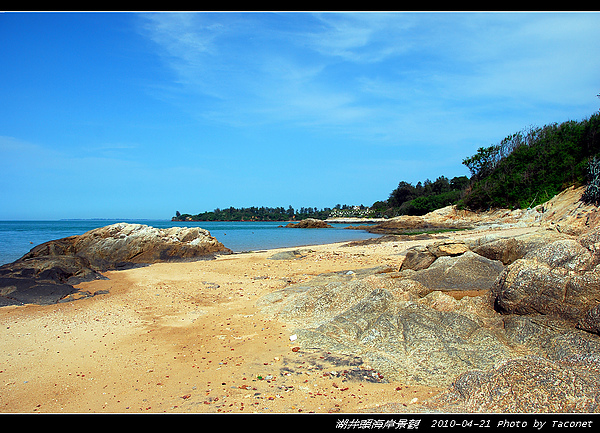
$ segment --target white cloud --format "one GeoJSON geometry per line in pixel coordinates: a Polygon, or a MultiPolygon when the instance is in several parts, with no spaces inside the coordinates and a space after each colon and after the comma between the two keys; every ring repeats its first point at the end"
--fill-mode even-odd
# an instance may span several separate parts
{"type": "Polygon", "coordinates": [[[321,23],[321,28],[304,36],[313,49],[325,56],[337,57],[351,62],[366,63],[378,62],[390,57],[407,51],[410,47],[410,43],[403,38],[408,30],[413,26],[413,16],[408,14],[390,13],[365,13],[346,14],[330,13],[316,15],[321,23]]]}
{"type": "Polygon", "coordinates": [[[527,116],[554,106],[578,107],[583,112],[597,94],[600,52],[595,41],[599,39],[599,14],[396,13],[252,14],[209,14],[153,14],[145,16],[147,33],[165,55],[164,59],[177,76],[179,104],[200,118],[236,125],[282,124],[334,128],[351,136],[383,137],[408,144],[442,134],[427,127],[433,119],[443,128],[472,136],[477,122],[487,115],[487,125],[501,120],[488,114],[513,111],[512,116],[522,116],[523,126],[531,123],[527,116]]]}

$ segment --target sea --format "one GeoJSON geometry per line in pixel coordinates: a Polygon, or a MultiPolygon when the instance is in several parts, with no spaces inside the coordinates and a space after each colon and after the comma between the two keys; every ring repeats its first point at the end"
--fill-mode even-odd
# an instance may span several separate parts
{"type": "Polygon", "coordinates": [[[28,252],[34,247],[45,242],[75,235],[80,235],[90,230],[120,222],[135,223],[161,228],[180,227],[200,227],[207,230],[218,240],[235,253],[265,250],[277,248],[297,247],[375,238],[379,236],[362,230],[346,229],[350,224],[332,224],[333,228],[321,229],[305,229],[285,228],[286,222],[184,222],[165,220],[117,220],[95,219],[91,220],[16,221],[0,221],[0,265],[13,262],[28,252]]]}

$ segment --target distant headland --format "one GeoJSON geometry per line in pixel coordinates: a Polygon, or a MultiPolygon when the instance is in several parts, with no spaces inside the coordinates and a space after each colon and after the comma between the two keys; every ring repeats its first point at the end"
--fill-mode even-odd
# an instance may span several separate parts
{"type": "Polygon", "coordinates": [[[287,209],[283,207],[262,207],[236,208],[232,207],[205,212],[194,215],[188,214],[181,214],[178,210],[173,218],[172,216],[172,221],[275,221],[283,222],[290,221],[298,221],[308,219],[324,220],[337,217],[352,218],[372,216],[374,209],[362,205],[358,206],[341,205],[339,204],[332,208],[302,207],[296,210],[290,205],[287,209]]]}

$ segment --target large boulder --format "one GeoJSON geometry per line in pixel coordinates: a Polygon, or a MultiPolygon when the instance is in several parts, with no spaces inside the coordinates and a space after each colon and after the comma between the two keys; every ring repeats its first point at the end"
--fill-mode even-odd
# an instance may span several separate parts
{"type": "Polygon", "coordinates": [[[509,314],[541,314],[558,316],[592,332],[598,332],[599,327],[597,321],[600,296],[600,229],[577,238],[558,240],[530,252],[507,267],[496,281],[493,288],[497,311],[509,314]]]}
{"type": "Polygon", "coordinates": [[[31,303],[44,304],[55,303],[78,291],[73,286],[85,281],[102,278],[102,271],[121,269],[137,265],[165,262],[212,258],[217,254],[227,254],[232,252],[203,229],[174,227],[166,229],[159,229],[145,225],[137,224],[118,223],[92,230],[79,236],[73,236],[44,243],[36,247],[15,262],[0,267],[0,305],[7,305],[31,303]]]}
{"type": "Polygon", "coordinates": [[[478,291],[491,289],[498,276],[503,272],[504,268],[501,262],[489,259],[469,251],[457,256],[444,255],[438,258],[429,266],[425,269],[401,271],[405,277],[420,283],[431,291],[478,291]]]}
{"type": "Polygon", "coordinates": [[[525,257],[528,253],[555,241],[571,238],[571,237],[554,230],[546,230],[544,231],[538,231],[517,236],[506,237],[506,236],[489,235],[473,240],[468,243],[471,250],[478,254],[493,260],[500,260],[504,265],[508,265],[519,259],[525,257]]]}
{"type": "Polygon", "coordinates": [[[175,227],[160,229],[140,224],[118,223],[92,230],[79,236],[73,236],[41,244],[22,257],[19,261],[26,261],[32,258],[55,256],[70,255],[83,258],[89,261],[91,266],[99,270],[108,270],[136,264],[148,264],[162,262],[178,261],[212,257],[216,254],[231,253],[229,249],[224,246],[206,230],[195,227],[175,227]]]}

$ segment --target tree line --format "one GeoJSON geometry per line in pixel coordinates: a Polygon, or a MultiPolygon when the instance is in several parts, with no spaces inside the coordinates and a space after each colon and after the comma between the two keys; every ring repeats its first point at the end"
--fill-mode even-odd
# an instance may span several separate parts
{"type": "Polygon", "coordinates": [[[195,215],[189,214],[181,214],[178,210],[172,220],[175,221],[279,221],[300,220],[308,218],[326,219],[333,209],[327,208],[319,209],[315,207],[302,207],[296,210],[290,205],[287,209],[283,207],[245,207],[239,208],[231,207],[223,209],[217,208],[212,211],[203,212],[195,215]]]}

